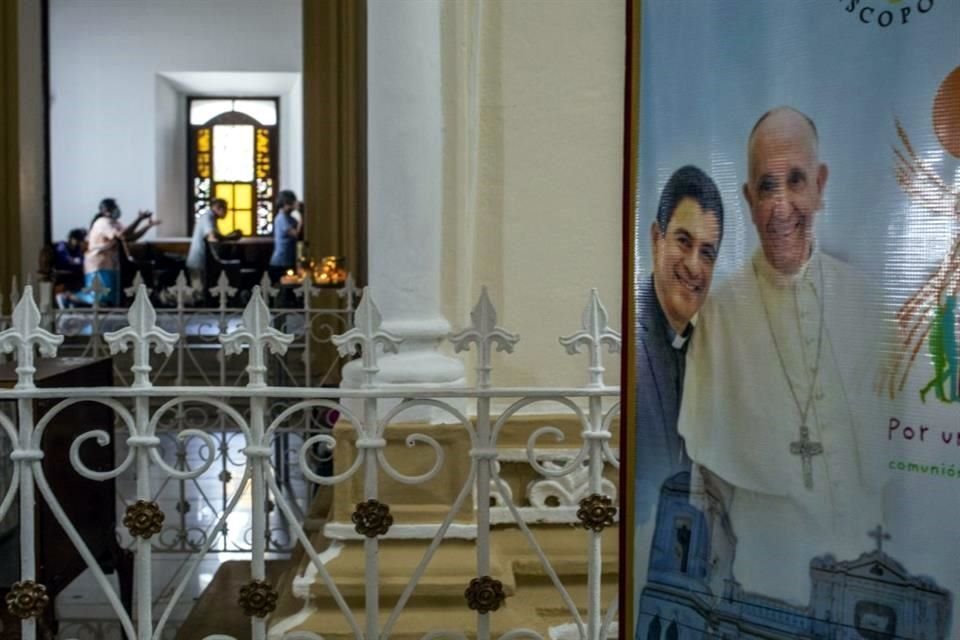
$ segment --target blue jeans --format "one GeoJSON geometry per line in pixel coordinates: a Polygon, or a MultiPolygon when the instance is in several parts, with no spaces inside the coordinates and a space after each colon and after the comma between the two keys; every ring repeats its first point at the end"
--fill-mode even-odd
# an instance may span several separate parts
{"type": "MultiPolygon", "coordinates": [[[[88,288],[92,287],[95,275],[99,276],[102,286],[109,290],[99,296],[99,306],[115,307],[119,306],[121,297],[119,276],[119,272],[115,270],[99,270],[94,272],[85,273],[84,278],[84,287],[88,288]]],[[[94,294],[90,291],[82,291],[73,294],[72,298],[77,302],[92,306],[94,303],[94,294]]]]}

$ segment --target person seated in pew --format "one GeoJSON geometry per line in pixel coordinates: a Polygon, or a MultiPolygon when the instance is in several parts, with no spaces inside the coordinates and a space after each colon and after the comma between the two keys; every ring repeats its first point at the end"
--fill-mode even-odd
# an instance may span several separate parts
{"type": "Polygon", "coordinates": [[[82,228],[75,228],[70,231],[66,240],[58,241],[54,248],[54,268],[57,270],[77,274],[82,277],[83,271],[83,261],[87,231],[82,228]]]}
{"type": "Polygon", "coordinates": [[[41,265],[40,272],[52,283],[56,301],[59,308],[66,308],[68,294],[77,292],[82,289],[84,281],[83,262],[86,237],[86,229],[78,228],[70,231],[66,240],[61,240],[52,246],[47,246],[41,253],[40,261],[41,265]]]}

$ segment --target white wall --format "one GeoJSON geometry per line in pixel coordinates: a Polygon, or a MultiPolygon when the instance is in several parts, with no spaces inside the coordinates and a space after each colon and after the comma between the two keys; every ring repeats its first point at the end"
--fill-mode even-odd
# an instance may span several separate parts
{"type": "MultiPolygon", "coordinates": [[[[495,354],[495,383],[507,385],[584,385],[587,381],[587,355],[567,356],[557,338],[578,331],[591,286],[598,289],[613,328],[620,329],[621,294],[623,143],[625,68],[625,10],[623,0],[459,0],[448,3],[445,18],[445,111],[447,120],[444,251],[444,311],[456,330],[465,325],[482,285],[487,285],[503,326],[522,337],[514,355],[495,354]]],[[[603,353],[607,384],[619,383],[619,356],[603,353]]]]}
{"type": "Polygon", "coordinates": [[[303,106],[302,77],[299,73],[295,75],[288,89],[281,95],[280,110],[280,140],[283,156],[281,160],[279,177],[280,189],[291,189],[295,191],[299,198],[303,199],[303,106]]]}
{"type": "MultiPolygon", "coordinates": [[[[153,209],[163,223],[156,235],[173,237],[185,233],[186,205],[185,147],[186,132],[176,130],[185,121],[183,85],[172,79],[185,72],[299,74],[302,66],[301,0],[50,0],[51,89],[51,188],[54,238],[63,237],[72,226],[87,226],[100,198],[117,197],[129,222],[138,208],[153,209]]],[[[282,96],[281,117],[292,121],[281,125],[282,144],[291,150],[281,158],[281,183],[297,189],[302,180],[300,81],[293,79],[282,96]]],[[[218,86],[222,94],[231,93],[229,86],[218,86]]]]}
{"type": "MultiPolygon", "coordinates": [[[[526,363],[515,371],[517,384],[586,384],[588,356],[570,357],[557,342],[558,336],[572,334],[581,327],[581,315],[590,287],[597,287],[609,313],[611,326],[620,329],[625,58],[625,3],[620,0],[532,0],[502,3],[501,69],[503,102],[497,110],[503,124],[503,208],[504,317],[517,318],[517,329],[527,340],[524,357],[506,360],[526,363]],[[556,369],[543,366],[556,361],[556,369]]],[[[619,384],[619,355],[603,354],[610,384],[619,384]]]]}

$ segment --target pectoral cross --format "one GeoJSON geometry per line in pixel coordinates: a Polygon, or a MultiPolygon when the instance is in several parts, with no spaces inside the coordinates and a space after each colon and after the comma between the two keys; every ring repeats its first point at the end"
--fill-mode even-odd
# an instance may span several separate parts
{"type": "Polygon", "coordinates": [[[823,454],[824,450],[821,443],[811,441],[809,437],[809,429],[804,425],[800,427],[800,440],[790,443],[790,454],[801,456],[802,467],[804,479],[804,484],[807,489],[813,489],[813,479],[812,460],[813,456],[823,454]]]}

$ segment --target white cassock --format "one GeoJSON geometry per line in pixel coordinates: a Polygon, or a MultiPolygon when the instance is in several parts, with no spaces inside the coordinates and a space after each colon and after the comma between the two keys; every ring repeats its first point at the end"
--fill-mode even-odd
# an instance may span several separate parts
{"type": "Polygon", "coordinates": [[[877,402],[870,391],[873,373],[870,347],[877,348],[863,321],[870,314],[859,300],[865,289],[847,266],[817,250],[799,273],[786,278],[770,266],[759,249],[745,267],[711,293],[688,352],[679,430],[691,459],[728,483],[728,510],[736,540],[733,575],[745,590],[805,606],[810,600],[810,560],[830,553],[840,560],[852,560],[875,547],[866,532],[881,522],[881,506],[873,478],[878,466],[869,452],[885,435],[883,417],[864,414],[877,402]],[[808,445],[820,444],[823,452],[805,458],[790,448],[801,441],[801,424],[808,426],[808,445]],[[877,428],[869,439],[863,429],[877,428]]]}

